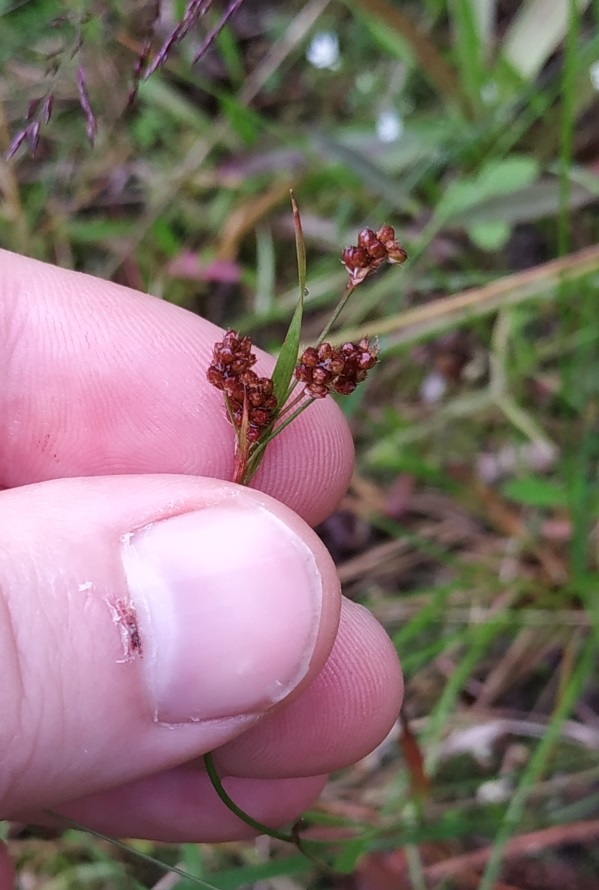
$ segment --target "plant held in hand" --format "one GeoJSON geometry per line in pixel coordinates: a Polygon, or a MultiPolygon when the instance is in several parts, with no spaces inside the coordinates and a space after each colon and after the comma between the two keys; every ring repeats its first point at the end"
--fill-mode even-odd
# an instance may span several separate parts
{"type": "MultiPolygon", "coordinates": [[[[268,443],[317,399],[323,399],[332,392],[342,395],[351,394],[378,362],[378,344],[367,337],[333,346],[326,338],[352,292],[385,263],[402,264],[407,258],[406,252],[396,240],[394,229],[386,224],[376,232],[366,227],[359,233],[357,245],[345,248],[340,258],[348,273],[348,282],[336,308],[316,343],[300,352],[300,338],[306,278],[305,248],[298,208],[292,193],[291,199],[294,218],[299,284],[299,299],[277,361],[272,378],[259,376],[253,369],[257,360],[250,337],[229,329],[214,346],[212,360],[207,372],[208,381],[223,393],[228,418],[235,431],[236,442],[233,481],[247,486],[257,470],[268,443]]],[[[300,836],[298,824],[287,833],[274,830],[258,822],[238,807],[225,790],[214,766],[212,754],[204,755],[205,765],[214,789],[231,811],[256,830],[277,839],[292,843],[313,859],[311,849],[300,836]]]]}
{"type": "Polygon", "coordinates": [[[357,245],[345,248],[340,258],[348,273],[348,283],[332,316],[315,345],[307,347],[300,355],[300,335],[305,287],[305,250],[298,207],[292,194],[300,288],[300,296],[272,378],[261,377],[252,369],[257,360],[249,337],[230,329],[214,346],[212,361],[207,371],[208,381],[223,393],[228,417],[234,428],[236,437],[235,467],[233,481],[248,485],[261,462],[267,444],[316,399],[325,398],[331,391],[344,396],[352,393],[378,361],[378,344],[365,336],[357,343],[349,342],[336,346],[325,340],[352,292],[385,263],[402,264],[407,258],[406,252],[396,240],[394,229],[386,224],[376,232],[366,227],[359,233],[357,245]]]}

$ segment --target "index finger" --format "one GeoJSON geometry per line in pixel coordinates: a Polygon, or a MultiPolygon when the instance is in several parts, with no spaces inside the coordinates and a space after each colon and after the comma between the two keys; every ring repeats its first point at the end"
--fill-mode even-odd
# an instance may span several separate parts
{"type": "MultiPolygon", "coordinates": [[[[142,473],[173,473],[232,479],[235,436],[225,414],[222,395],[205,380],[213,345],[222,335],[221,329],[183,309],[113,283],[59,268],[0,250],[0,333],[2,349],[0,360],[0,485],[10,487],[62,477],[142,473]]],[[[253,485],[288,505],[313,525],[333,510],[346,489],[352,470],[353,448],[348,426],[336,405],[328,399],[315,403],[271,443],[253,485]]],[[[257,372],[270,375],[274,364],[272,357],[258,350],[257,372]]]]}

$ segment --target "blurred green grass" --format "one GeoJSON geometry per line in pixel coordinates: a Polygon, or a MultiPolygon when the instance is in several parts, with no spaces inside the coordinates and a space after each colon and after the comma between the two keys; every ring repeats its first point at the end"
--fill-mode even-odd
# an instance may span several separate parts
{"type": "MultiPolygon", "coordinates": [[[[363,225],[393,224],[411,261],[364,284],[344,315],[338,340],[359,332],[379,335],[383,362],[367,386],[344,406],[358,445],[356,478],[339,514],[321,530],[336,555],[347,594],[369,605],[390,630],[406,671],[406,713],[418,741],[430,785],[423,798],[413,794],[414,763],[395,737],[358,770],[334,779],[314,820],[360,827],[357,839],[331,847],[331,863],[349,874],[339,886],[377,886],[373,862],[396,887],[465,886],[451,863],[461,854],[486,851],[474,867],[478,887],[490,890],[502,879],[523,888],[534,886],[514,840],[546,829],[535,861],[546,886],[581,886],[599,863],[585,823],[598,821],[597,581],[599,330],[597,319],[599,155],[599,3],[564,0],[428,0],[422,3],[381,0],[311,0],[280,5],[247,1],[206,59],[195,68],[189,64],[200,36],[191,34],[160,72],[142,86],[134,113],[122,116],[135,47],[135,2],[92,4],[80,52],[100,130],[94,148],[87,146],[69,49],[78,39],[77,8],[65,7],[71,19],[51,34],[46,26],[57,10],[49,0],[14,4],[0,3],[0,145],[6,150],[30,100],[47,88],[44,57],[59,52],[54,116],[42,132],[38,156],[0,160],[0,243],[5,247],[135,286],[252,334],[263,347],[276,350],[298,294],[288,189],[295,188],[309,251],[305,338],[317,331],[345,284],[338,253],[363,225]],[[566,854],[550,831],[571,838],[566,854]]],[[[30,887],[147,887],[160,879],[115,850],[67,835],[71,850],[36,838],[10,841],[30,887]]],[[[175,851],[140,843],[137,847],[221,888],[286,879],[293,886],[336,886],[294,853],[245,845],[175,851]]],[[[182,14],[182,3],[167,6],[169,15],[182,14]]]]}

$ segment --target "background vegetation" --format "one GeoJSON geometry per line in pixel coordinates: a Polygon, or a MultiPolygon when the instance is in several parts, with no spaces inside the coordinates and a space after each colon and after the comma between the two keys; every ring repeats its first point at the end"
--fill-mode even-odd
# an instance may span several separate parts
{"type": "MultiPolygon", "coordinates": [[[[281,3],[246,0],[200,64],[190,64],[207,28],[224,8],[216,6],[140,88],[136,106],[124,113],[133,70],[154,5],[144,0],[63,2],[59,22],[52,0],[0,1],[0,146],[4,152],[23,127],[29,101],[54,97],[51,120],[41,124],[36,158],[28,156],[25,142],[10,161],[0,160],[0,242],[8,248],[140,288],[251,334],[261,346],[276,350],[297,293],[289,187],[301,202],[308,252],[307,332],[316,331],[345,283],[337,255],[363,225],[393,224],[411,259],[400,271],[383,272],[359,289],[336,339],[363,332],[380,337],[382,363],[367,385],[344,403],[358,445],[357,472],[341,509],[319,530],[336,558],[346,594],[367,604],[387,627],[403,660],[407,686],[403,726],[368,760],[332,780],[313,818],[331,840],[330,861],[343,875],[323,873],[292,850],[265,843],[171,847],[133,841],[131,853],[74,831],[57,838],[6,827],[24,888],[189,888],[201,881],[223,890],[249,885],[289,890],[308,886],[364,890],[451,888],[542,890],[596,887],[599,867],[598,517],[599,415],[598,233],[599,159],[599,1],[593,0],[297,0],[281,3]],[[76,79],[80,64],[97,129],[93,149],[76,79]],[[166,874],[140,854],[178,865],[197,880],[166,874]],[[353,830],[340,844],[339,827],[353,830]]],[[[183,2],[165,0],[155,33],[165,36],[186,11],[183,2]]]]}

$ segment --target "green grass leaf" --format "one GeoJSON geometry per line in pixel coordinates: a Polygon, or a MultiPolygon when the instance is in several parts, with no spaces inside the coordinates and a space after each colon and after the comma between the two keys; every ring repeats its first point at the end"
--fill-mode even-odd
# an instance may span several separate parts
{"type": "Polygon", "coordinates": [[[439,217],[449,220],[453,216],[473,208],[497,195],[510,194],[528,185],[537,178],[539,169],[537,161],[531,156],[523,155],[513,156],[504,160],[493,160],[484,165],[476,175],[464,177],[451,183],[440,199],[436,212],[439,217]]]}
{"type": "Polygon", "coordinates": [[[509,480],[502,487],[503,493],[506,497],[521,504],[533,507],[547,508],[564,506],[568,500],[563,486],[552,480],[532,476],[527,478],[509,480]]]}
{"type": "Polygon", "coordinates": [[[303,316],[306,279],[306,255],[300,215],[295,198],[292,193],[291,198],[293,211],[298,272],[299,292],[298,300],[287,332],[279,354],[273,374],[274,391],[279,407],[283,407],[285,401],[287,397],[292,376],[298,357],[303,316]]]}
{"type": "Polygon", "coordinates": [[[491,252],[503,248],[506,244],[510,236],[511,228],[508,224],[500,221],[495,222],[481,223],[468,229],[468,234],[473,243],[482,250],[491,252]]]}

